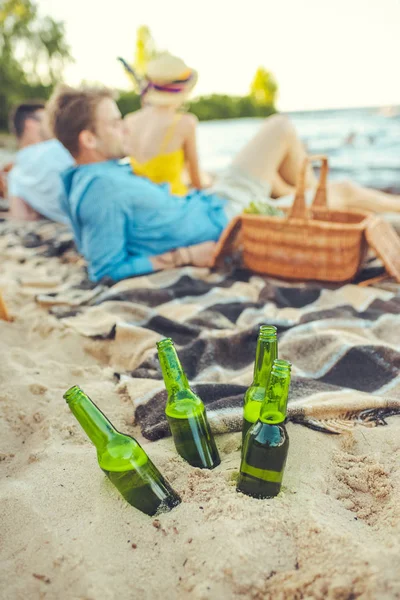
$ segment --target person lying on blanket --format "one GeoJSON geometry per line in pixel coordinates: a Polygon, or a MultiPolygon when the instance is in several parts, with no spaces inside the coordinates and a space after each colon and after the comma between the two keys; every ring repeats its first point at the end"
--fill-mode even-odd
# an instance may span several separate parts
{"type": "Polygon", "coordinates": [[[10,128],[16,136],[19,148],[12,168],[8,174],[7,181],[8,194],[10,205],[10,216],[17,219],[26,220],[35,220],[45,217],[51,220],[68,223],[68,219],[61,207],[60,200],[61,195],[65,193],[60,176],[60,173],[74,164],[74,160],[66,148],[57,139],[52,139],[47,122],[44,104],[35,102],[27,102],[16,107],[10,118],[10,128]]]}
{"type": "MultiPolygon", "coordinates": [[[[252,200],[269,200],[278,177],[285,190],[291,192],[306,153],[287,117],[277,115],[266,119],[259,133],[235,157],[230,168],[222,172],[209,190],[196,190],[182,197],[173,196],[166,185],[158,185],[133,173],[130,165],[118,160],[125,155],[124,134],[120,112],[111,92],[106,89],[75,89],[63,86],[54,92],[48,106],[50,123],[55,135],[75,159],[76,165],[62,175],[66,189],[65,209],[70,218],[78,248],[88,261],[90,278],[96,282],[106,275],[116,281],[125,278],[185,263],[206,266],[211,263],[214,245],[231,218],[241,213],[252,200]],[[186,250],[175,252],[177,248],[192,247],[193,252],[186,250]],[[197,250],[200,243],[201,260],[197,261],[197,250]]],[[[400,199],[345,183],[330,183],[329,188],[329,203],[334,206],[354,206],[376,210],[400,210],[400,199]]],[[[312,190],[317,186],[311,168],[308,174],[308,187],[312,190]]],[[[290,204],[293,200],[293,193],[277,202],[290,204]]]]}

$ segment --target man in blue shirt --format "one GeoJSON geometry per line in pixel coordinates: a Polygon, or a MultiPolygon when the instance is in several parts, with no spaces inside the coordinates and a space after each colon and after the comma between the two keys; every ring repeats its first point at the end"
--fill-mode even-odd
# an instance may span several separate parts
{"type": "Polygon", "coordinates": [[[48,127],[44,105],[40,103],[24,103],[15,108],[11,120],[11,126],[18,140],[19,150],[16,155],[13,167],[8,175],[7,182],[8,194],[10,202],[10,215],[15,218],[26,220],[33,220],[45,217],[51,220],[68,223],[68,219],[61,206],[61,199],[65,192],[60,176],[62,172],[72,166],[74,161],[71,155],[57,139],[50,139],[51,135],[48,127]]]}
{"type": "Polygon", "coordinates": [[[167,186],[157,186],[144,178],[135,176],[130,166],[121,163],[119,159],[124,156],[122,119],[117,106],[107,90],[81,92],[67,88],[55,95],[49,104],[50,122],[56,135],[75,158],[77,165],[66,172],[63,178],[67,194],[63,204],[72,224],[77,245],[88,262],[89,275],[94,282],[105,276],[118,280],[181,264],[189,263],[201,266],[209,264],[214,246],[229,220],[224,210],[227,200],[198,191],[182,198],[171,195],[167,186]]]}

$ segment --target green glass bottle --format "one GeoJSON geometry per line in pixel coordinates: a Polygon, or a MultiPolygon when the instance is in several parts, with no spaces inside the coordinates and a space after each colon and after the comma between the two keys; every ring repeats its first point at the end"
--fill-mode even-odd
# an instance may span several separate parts
{"type": "Polygon", "coordinates": [[[99,465],[129,504],[150,516],[170,510],[181,502],[180,498],[160,473],[140,445],[135,439],[116,430],[104,414],[78,386],[74,386],[63,395],[70,409],[96,448],[99,465]]]}
{"type": "Polygon", "coordinates": [[[268,391],[264,401],[261,406],[259,420],[248,430],[242,451],[242,457],[237,487],[238,491],[257,498],[270,498],[276,496],[280,491],[289,445],[289,438],[284,424],[286,416],[288,395],[290,383],[291,364],[283,360],[275,360],[272,369],[268,391]]]}
{"type": "Polygon", "coordinates": [[[258,420],[261,405],[265,397],[273,362],[278,358],[277,330],[275,326],[262,325],[260,328],[257,343],[253,381],[251,385],[247,390],[244,397],[243,421],[242,436],[242,446],[248,430],[258,420]]]}
{"type": "Polygon", "coordinates": [[[220,464],[220,457],[207,417],[205,406],[201,399],[190,389],[188,381],[178,358],[173,342],[169,337],[157,343],[157,348],[163,376],[168,395],[165,412],[174,441],[177,452],[191,465],[195,467],[212,469],[220,464]]]}

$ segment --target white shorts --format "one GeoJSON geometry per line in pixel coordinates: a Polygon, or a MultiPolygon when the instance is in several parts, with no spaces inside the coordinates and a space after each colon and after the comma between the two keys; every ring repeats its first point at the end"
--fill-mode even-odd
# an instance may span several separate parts
{"type": "MultiPolygon", "coordinates": [[[[229,202],[225,208],[225,212],[229,220],[242,213],[245,208],[252,202],[259,202],[269,203],[272,207],[279,208],[286,208],[292,205],[294,198],[294,194],[292,194],[275,199],[271,199],[271,186],[270,184],[248,174],[236,167],[231,166],[227,168],[218,175],[215,182],[207,191],[211,194],[215,194],[225,199],[229,202]]],[[[309,207],[314,199],[315,190],[306,190],[306,202],[309,207]]]]}

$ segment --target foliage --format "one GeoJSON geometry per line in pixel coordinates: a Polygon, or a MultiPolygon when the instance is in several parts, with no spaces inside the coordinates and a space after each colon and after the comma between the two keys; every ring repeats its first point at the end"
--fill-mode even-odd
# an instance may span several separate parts
{"type": "Polygon", "coordinates": [[[122,115],[124,116],[129,113],[138,110],[141,106],[140,101],[141,103],[140,96],[134,92],[121,92],[117,101],[117,103],[122,115]]]}
{"type": "Polygon", "coordinates": [[[47,68],[47,73],[44,78],[52,85],[61,80],[62,75],[66,62],[71,61],[70,50],[65,38],[65,27],[64,23],[55,21],[50,17],[44,17],[37,32],[37,52],[35,58],[36,64],[44,64],[47,68]]]}
{"type": "Polygon", "coordinates": [[[32,0],[3,0],[0,11],[0,129],[4,129],[7,125],[8,115],[12,105],[27,98],[46,99],[51,92],[53,86],[60,79],[65,63],[71,60],[70,49],[65,40],[65,32],[63,23],[58,22],[49,17],[41,18],[38,14],[36,3],[32,0]]]}
{"type": "MultiPolygon", "coordinates": [[[[7,127],[8,116],[11,106],[26,99],[47,99],[56,83],[61,79],[65,64],[72,60],[69,47],[66,41],[64,24],[49,17],[39,17],[35,0],[1,0],[0,15],[0,130],[7,127]]],[[[193,113],[201,120],[242,118],[243,117],[265,117],[275,112],[275,101],[277,90],[277,85],[272,74],[260,66],[252,82],[250,95],[242,97],[234,97],[216,94],[200,97],[188,103],[188,110],[193,113]]],[[[139,75],[143,75],[149,61],[156,54],[156,47],[148,26],[140,26],[137,31],[137,35],[134,67],[139,75]]],[[[121,93],[118,104],[123,115],[140,108],[140,98],[134,91],[121,93]]]]}
{"type": "Polygon", "coordinates": [[[190,102],[188,107],[189,111],[193,113],[202,121],[217,119],[230,119],[248,117],[266,117],[276,112],[274,107],[269,105],[258,105],[250,96],[238,97],[213,94],[213,95],[200,97],[190,102]]]}
{"type": "MultiPolygon", "coordinates": [[[[240,97],[233,97],[226,95],[214,95],[200,97],[188,103],[187,107],[189,111],[196,115],[200,121],[204,121],[220,119],[231,119],[247,117],[266,117],[276,112],[275,107],[268,105],[258,105],[250,96],[240,97]]],[[[140,108],[140,97],[134,92],[122,92],[117,103],[123,116],[128,113],[140,108]]]]}
{"type": "Polygon", "coordinates": [[[265,202],[259,201],[253,201],[242,211],[247,214],[255,214],[267,216],[278,216],[283,217],[285,216],[285,212],[270,203],[266,201],[265,202]]]}
{"type": "Polygon", "coordinates": [[[278,87],[275,79],[271,72],[262,67],[258,67],[250,88],[250,96],[255,102],[257,104],[261,106],[274,106],[276,98],[278,87]]]}

